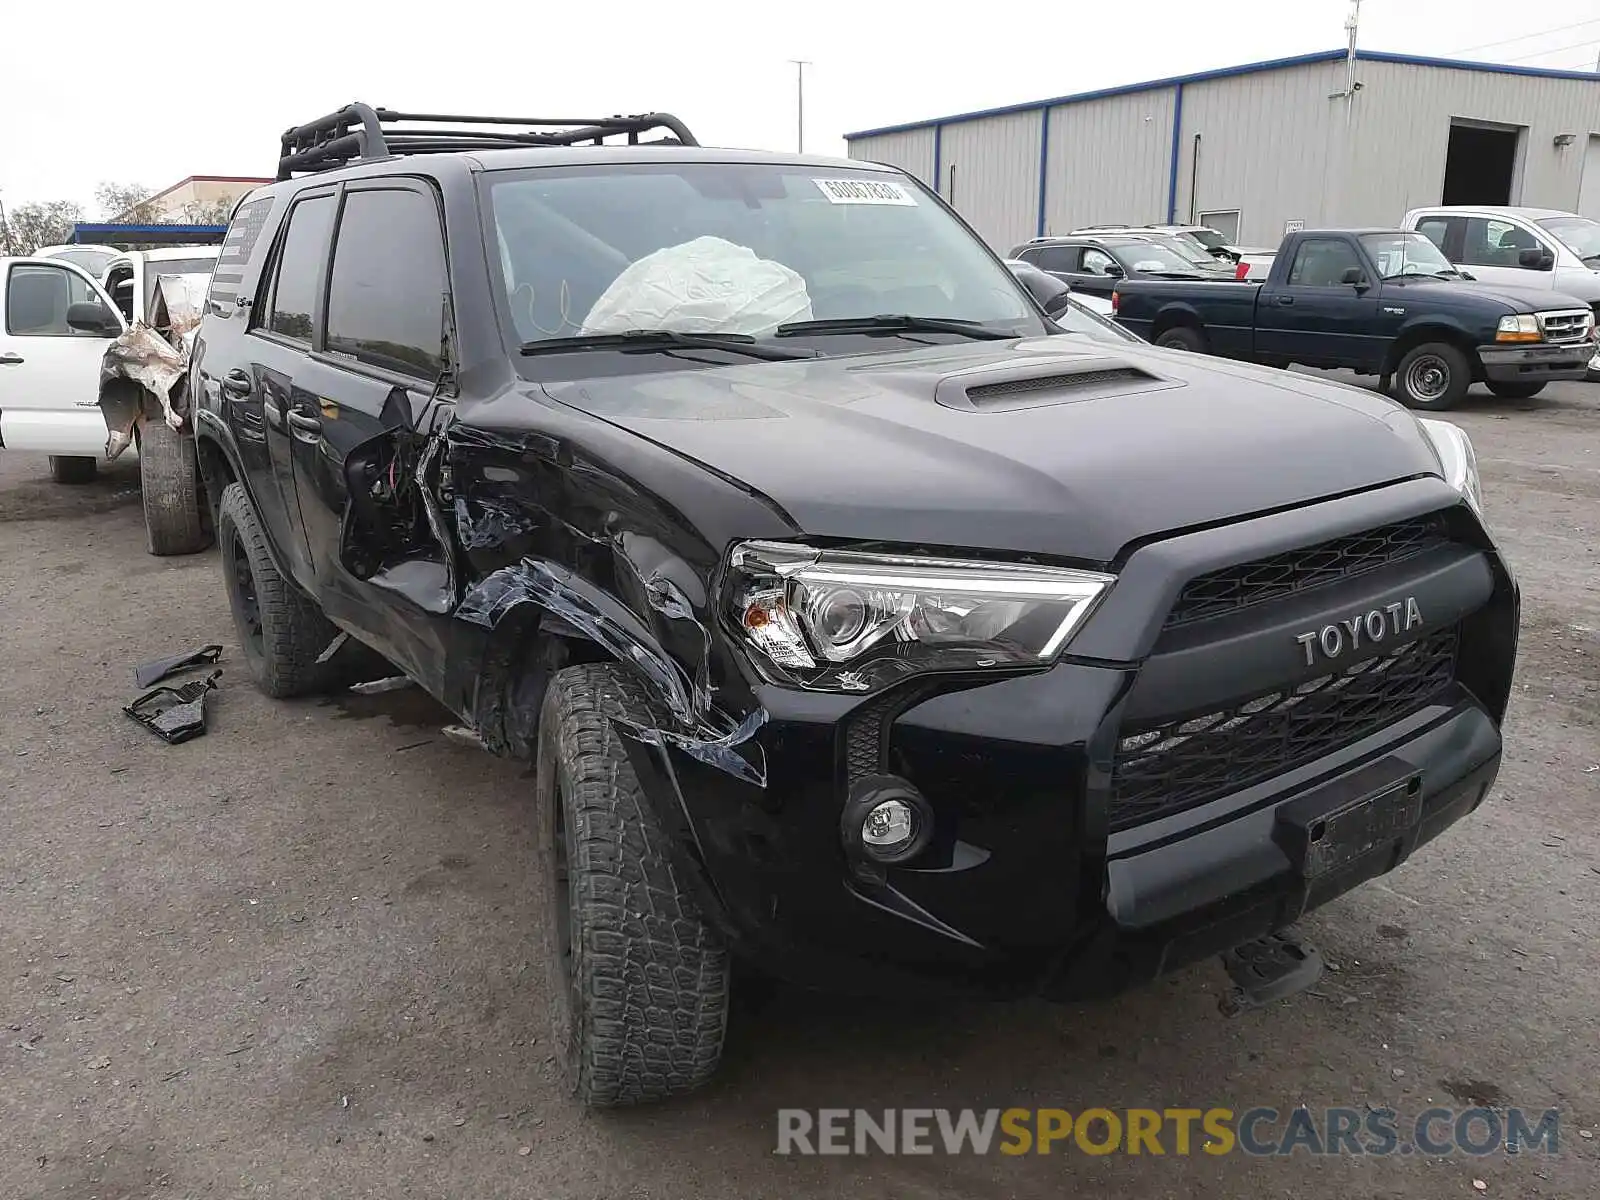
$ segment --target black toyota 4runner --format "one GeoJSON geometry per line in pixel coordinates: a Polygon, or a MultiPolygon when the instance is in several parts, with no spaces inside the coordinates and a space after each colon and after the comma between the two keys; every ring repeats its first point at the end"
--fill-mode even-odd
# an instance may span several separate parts
{"type": "Polygon", "coordinates": [[[733,960],[801,985],[871,992],[1102,995],[1203,957],[1222,955],[1250,999],[1305,982],[1306,951],[1273,934],[1359,882],[1387,871],[1481,803],[1496,774],[1518,635],[1519,591],[1483,520],[1472,447],[1460,430],[1334,383],[1068,330],[937,197],[899,170],[867,163],[698,147],[681,123],[660,114],[567,126],[397,114],[357,105],[284,134],[278,181],[253,193],[232,221],[192,360],[198,447],[242,651],[259,686],[278,697],[337,687],[379,655],[433,694],[495,752],[536,762],[533,802],[561,1061],[572,1092],[594,1106],[664,1097],[710,1077],[721,1053],[733,960]]]}

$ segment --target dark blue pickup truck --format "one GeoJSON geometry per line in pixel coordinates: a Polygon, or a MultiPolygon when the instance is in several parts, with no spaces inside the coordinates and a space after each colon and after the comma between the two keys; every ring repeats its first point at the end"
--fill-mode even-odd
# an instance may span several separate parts
{"type": "Polygon", "coordinates": [[[1299,231],[1285,238],[1264,282],[1120,281],[1112,297],[1117,321],[1154,344],[1274,365],[1348,369],[1379,377],[1384,391],[1396,384],[1397,398],[1414,408],[1438,410],[1456,406],[1472,382],[1483,381],[1497,397],[1530,398],[1551,380],[1582,379],[1595,348],[1595,318],[1588,304],[1550,291],[1479,284],[1450,264],[1428,237],[1408,230],[1299,231]]]}

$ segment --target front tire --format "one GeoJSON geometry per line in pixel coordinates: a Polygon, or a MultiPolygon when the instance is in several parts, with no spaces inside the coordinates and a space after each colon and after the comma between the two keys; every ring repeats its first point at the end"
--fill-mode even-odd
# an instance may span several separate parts
{"type": "Polygon", "coordinates": [[[216,531],[225,583],[244,659],[256,686],[271,698],[288,698],[325,690],[336,683],[334,660],[322,665],[316,661],[338,633],[316,604],[279,573],[266,548],[265,536],[243,485],[236,482],[225,487],[219,508],[216,531]]]}
{"type": "Polygon", "coordinates": [[[210,544],[212,537],[206,518],[204,496],[193,439],[180,434],[161,418],[142,422],[138,433],[142,498],[149,553],[156,556],[184,555],[199,552],[210,544]]]}
{"type": "Polygon", "coordinates": [[[49,460],[51,476],[55,482],[67,485],[80,485],[92,482],[97,476],[97,461],[94,457],[82,456],[62,456],[50,455],[49,460]]]}
{"type": "Polygon", "coordinates": [[[1441,411],[1456,407],[1465,396],[1471,381],[1471,369],[1466,356],[1457,348],[1446,343],[1426,343],[1413,348],[1402,357],[1394,372],[1396,396],[1408,407],[1430,411],[1441,411]]]}
{"type": "Polygon", "coordinates": [[[1531,382],[1507,381],[1489,381],[1486,388],[1497,397],[1510,400],[1530,399],[1540,393],[1546,385],[1545,381],[1531,382]]]}
{"type": "Polygon", "coordinates": [[[1167,330],[1157,337],[1154,344],[1159,347],[1197,353],[1205,353],[1207,348],[1204,336],[1198,331],[1188,327],[1178,326],[1167,330]]]}
{"type": "Polygon", "coordinates": [[[612,719],[651,728],[655,724],[646,694],[620,666],[594,664],[570,667],[552,676],[540,715],[534,811],[548,910],[542,926],[550,984],[556,1049],[566,1090],[590,1108],[608,1108],[660,1100],[698,1088],[714,1074],[722,1053],[728,1008],[731,959],[674,866],[667,834],[645,795],[612,719]]]}

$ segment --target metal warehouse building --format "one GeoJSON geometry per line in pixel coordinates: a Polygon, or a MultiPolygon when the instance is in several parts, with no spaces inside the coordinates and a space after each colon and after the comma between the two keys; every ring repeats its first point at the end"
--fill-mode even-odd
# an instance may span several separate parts
{"type": "Polygon", "coordinates": [[[1177,222],[1211,225],[1239,244],[1275,246],[1292,222],[1328,227],[1396,224],[1409,208],[1440,203],[1520,204],[1576,211],[1600,219],[1600,75],[1357,51],[1353,61],[1340,49],[845,135],[851,157],[898,165],[938,190],[993,246],[1002,251],[1027,238],[1091,224],[1177,222]]]}

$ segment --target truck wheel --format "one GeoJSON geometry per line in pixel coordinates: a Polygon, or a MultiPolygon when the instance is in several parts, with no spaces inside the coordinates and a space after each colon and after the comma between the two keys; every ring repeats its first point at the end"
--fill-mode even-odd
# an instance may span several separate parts
{"type": "Polygon", "coordinates": [[[1412,348],[1400,361],[1395,372],[1398,398],[1409,407],[1433,411],[1450,409],[1458,405],[1465,395],[1471,381],[1471,369],[1465,354],[1448,343],[1427,343],[1412,348]]]}
{"type": "Polygon", "coordinates": [[[1510,400],[1528,399],[1540,393],[1545,388],[1545,381],[1530,382],[1512,381],[1488,381],[1487,386],[1489,391],[1497,397],[1510,400]]]}
{"type": "Polygon", "coordinates": [[[590,1108],[607,1108],[658,1100],[693,1090],[711,1077],[720,1059],[728,1013],[730,957],[671,863],[667,834],[644,795],[612,717],[653,726],[649,705],[639,687],[620,667],[590,663],[565,669],[551,677],[539,721],[534,817],[548,908],[542,926],[550,982],[556,1050],[566,1090],[590,1108]]]}
{"type": "Polygon", "coordinates": [[[193,439],[182,435],[161,418],[140,423],[138,435],[142,496],[149,554],[160,556],[191,554],[205,549],[212,541],[193,439]]]}
{"type": "Polygon", "coordinates": [[[1206,340],[1200,332],[1190,328],[1179,326],[1165,331],[1156,339],[1154,344],[1159,347],[1204,354],[1206,350],[1206,340]]]}
{"type": "Polygon", "coordinates": [[[51,455],[49,459],[51,477],[55,482],[68,485],[86,484],[94,480],[97,474],[97,459],[86,456],[61,456],[51,455]]]}
{"type": "Polygon", "coordinates": [[[242,484],[232,483],[224,490],[218,514],[216,531],[225,583],[243,656],[258,689],[277,699],[318,692],[336,684],[333,661],[320,665],[316,661],[338,633],[316,605],[278,572],[266,549],[264,533],[242,484]]]}

